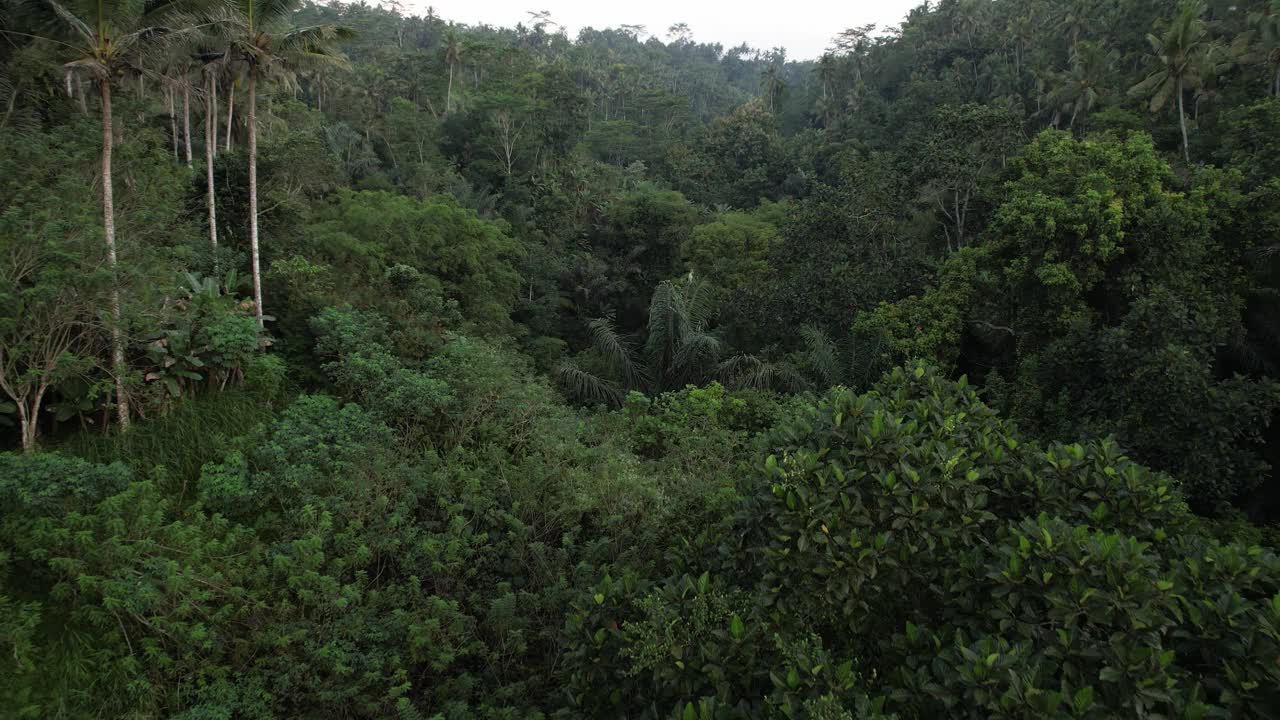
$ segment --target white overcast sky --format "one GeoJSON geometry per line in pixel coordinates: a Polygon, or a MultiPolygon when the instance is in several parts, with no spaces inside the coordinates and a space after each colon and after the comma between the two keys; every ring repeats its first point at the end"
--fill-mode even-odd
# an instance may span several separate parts
{"type": "Polygon", "coordinates": [[[872,23],[896,27],[911,8],[920,5],[924,0],[789,0],[768,2],[747,0],[641,0],[637,2],[594,2],[590,0],[407,0],[404,5],[409,13],[422,14],[429,5],[444,19],[473,25],[483,23],[509,27],[528,20],[529,11],[550,10],[552,20],[564,25],[571,38],[583,27],[603,28],[631,24],[646,25],[647,33],[665,40],[667,27],[680,22],[688,23],[697,41],[722,43],[726,48],[744,43],[763,50],[779,46],[787,48],[789,60],[816,59],[830,44],[831,38],[846,28],[872,23]]]}

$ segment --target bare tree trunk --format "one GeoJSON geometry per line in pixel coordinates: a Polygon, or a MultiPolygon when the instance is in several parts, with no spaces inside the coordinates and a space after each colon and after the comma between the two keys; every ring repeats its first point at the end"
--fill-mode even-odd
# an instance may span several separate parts
{"type": "Polygon", "coordinates": [[[218,247],[218,241],[216,215],[216,205],[213,168],[212,164],[215,156],[217,140],[216,84],[214,73],[208,72],[208,91],[206,97],[205,132],[206,187],[206,202],[208,214],[208,226],[215,273],[218,269],[217,251],[218,247]]]}
{"type": "Polygon", "coordinates": [[[19,419],[21,431],[21,440],[22,448],[24,453],[33,453],[36,446],[37,428],[37,424],[33,418],[28,418],[24,406],[19,406],[19,419]]]}
{"type": "Polygon", "coordinates": [[[1181,130],[1185,162],[1190,163],[1189,153],[1188,136],[1186,127],[1183,100],[1183,84],[1180,76],[1177,81],[1178,107],[1180,126],[1181,130]]]}
{"type": "Polygon", "coordinates": [[[209,73],[209,89],[210,97],[207,105],[211,119],[210,121],[212,132],[210,139],[212,142],[212,154],[215,158],[217,154],[218,122],[217,84],[216,75],[212,70],[207,70],[209,73]]]}
{"type": "Polygon", "coordinates": [[[224,150],[229,153],[231,149],[232,128],[233,126],[234,96],[234,84],[232,84],[228,91],[228,108],[226,134],[224,150]]]}
{"type": "Polygon", "coordinates": [[[183,90],[183,124],[184,146],[186,163],[189,168],[193,166],[191,137],[190,116],[190,86],[184,77],[183,90]]]}
{"type": "Polygon", "coordinates": [[[1280,97],[1280,63],[1278,63],[1273,78],[1273,96],[1280,97]]]}
{"type": "Polygon", "coordinates": [[[173,95],[173,89],[170,87],[165,90],[165,94],[167,101],[168,111],[171,128],[172,143],[174,156],[176,162],[180,162],[179,145],[179,141],[173,95]]]}
{"type": "Polygon", "coordinates": [[[248,127],[249,187],[249,210],[252,277],[256,316],[260,330],[264,327],[262,290],[261,285],[259,243],[257,183],[256,91],[257,67],[251,67],[249,74],[247,123],[248,127]]]}
{"type": "Polygon", "coordinates": [[[4,119],[4,121],[0,123],[0,130],[7,126],[10,119],[13,114],[15,108],[17,96],[17,92],[11,92],[4,119]]]}
{"type": "Polygon", "coordinates": [[[454,64],[449,64],[449,73],[447,95],[446,101],[445,116],[451,111],[451,95],[453,80],[454,64]]]}
{"type": "Polygon", "coordinates": [[[124,385],[125,366],[123,340],[121,329],[121,310],[115,234],[112,169],[113,125],[109,79],[104,77],[99,80],[99,86],[102,109],[103,139],[102,162],[102,192],[105,240],[107,247],[107,257],[112,279],[109,301],[111,318],[112,359],[117,398],[117,417],[122,430],[128,430],[130,419],[129,402],[124,385]]]}

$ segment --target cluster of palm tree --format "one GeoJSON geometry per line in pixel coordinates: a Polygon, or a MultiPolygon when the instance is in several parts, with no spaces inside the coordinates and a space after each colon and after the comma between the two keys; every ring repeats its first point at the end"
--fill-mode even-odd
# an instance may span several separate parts
{"type": "Polygon", "coordinates": [[[782,76],[778,65],[772,63],[761,72],[760,77],[762,98],[765,102],[765,108],[773,113],[777,104],[786,88],[786,83],[782,76]]]}
{"type": "MultiPolygon", "coordinates": [[[[300,0],[12,0],[13,12],[22,15],[42,40],[54,44],[64,56],[69,83],[73,76],[85,77],[97,90],[102,127],[101,182],[103,225],[108,269],[118,278],[117,239],[113,193],[112,153],[122,121],[112,115],[112,91],[119,83],[135,77],[143,93],[147,77],[160,79],[167,92],[176,159],[184,160],[177,150],[177,125],[172,96],[179,91],[183,97],[185,164],[192,166],[189,109],[191,91],[205,95],[205,164],[210,242],[215,254],[218,240],[212,167],[217,143],[217,93],[220,79],[228,85],[228,149],[233,91],[242,79],[246,83],[250,243],[255,311],[261,328],[264,319],[260,269],[257,212],[257,153],[256,98],[259,82],[290,81],[297,71],[342,61],[332,47],[350,32],[331,25],[297,28],[288,22],[300,0]],[[189,80],[198,70],[204,77],[198,90],[189,80]]],[[[116,411],[120,427],[127,430],[131,414],[125,383],[125,347],[122,329],[120,282],[112,282],[109,300],[112,363],[117,395],[116,411]]]]}
{"type": "MultiPolygon", "coordinates": [[[[827,127],[853,110],[865,77],[872,85],[907,75],[899,65],[912,62],[911,69],[925,69],[916,58],[957,55],[965,60],[938,71],[970,83],[972,92],[987,101],[1005,101],[1035,108],[1030,112],[1055,127],[1081,128],[1095,109],[1123,97],[1143,102],[1151,113],[1177,113],[1183,159],[1191,158],[1189,135],[1203,105],[1215,101],[1225,80],[1242,69],[1265,67],[1268,94],[1280,97],[1280,0],[1249,0],[1227,7],[1198,0],[1176,0],[1150,28],[1129,26],[1139,14],[1133,3],[1114,3],[1097,0],[1010,0],[1000,3],[959,0],[911,12],[898,37],[869,38],[861,29],[851,29],[837,37],[831,51],[816,63],[812,115],[827,127]],[[881,72],[865,73],[867,64],[874,64],[881,72]],[[842,105],[832,101],[847,94],[849,101],[842,105]]],[[[886,95],[896,89],[881,87],[886,95]]]]}
{"type": "Polygon", "coordinates": [[[663,281],[655,289],[650,302],[645,341],[641,344],[619,332],[609,317],[593,319],[587,324],[593,347],[585,357],[565,360],[556,368],[555,377],[569,395],[583,402],[619,405],[628,391],[659,392],[702,380],[714,366],[721,349],[721,339],[709,328],[714,316],[713,289],[700,280],[690,279],[686,281],[663,281]]]}
{"type": "MultiPolygon", "coordinates": [[[[1146,39],[1149,46],[1148,71],[1143,79],[1128,89],[1129,97],[1147,99],[1150,113],[1173,110],[1178,114],[1184,160],[1190,162],[1190,154],[1185,101],[1188,93],[1194,93],[1193,117],[1198,117],[1200,105],[1217,95],[1218,81],[1238,63],[1247,63],[1259,54],[1255,40],[1244,34],[1229,46],[1214,38],[1204,17],[1207,7],[1195,0],[1186,0],[1178,5],[1172,19],[1160,21],[1146,39]]],[[[1094,109],[1108,92],[1121,58],[1120,53],[1103,42],[1081,39],[1095,30],[1086,13],[1076,6],[1066,6],[1058,22],[1070,38],[1069,68],[1063,72],[1047,72],[1053,88],[1046,91],[1047,109],[1053,113],[1055,127],[1064,113],[1069,113],[1068,127],[1072,127],[1094,109]]],[[[1258,14],[1250,20],[1261,28],[1261,43],[1265,46],[1273,35],[1280,38],[1280,0],[1273,0],[1271,15],[1258,14]]],[[[1278,63],[1276,81],[1280,84],[1280,67],[1278,63]]]]}
{"type": "Polygon", "coordinates": [[[621,406],[628,392],[658,393],[714,381],[733,389],[753,389],[789,393],[820,391],[838,385],[865,387],[888,367],[884,339],[851,336],[839,343],[817,326],[800,327],[796,350],[771,358],[745,353],[730,354],[720,334],[712,327],[716,316],[715,290],[701,280],[690,278],[659,283],[651,298],[643,343],[619,331],[610,317],[591,319],[587,325],[592,347],[577,358],[563,360],[552,375],[570,398],[586,404],[621,406]]]}

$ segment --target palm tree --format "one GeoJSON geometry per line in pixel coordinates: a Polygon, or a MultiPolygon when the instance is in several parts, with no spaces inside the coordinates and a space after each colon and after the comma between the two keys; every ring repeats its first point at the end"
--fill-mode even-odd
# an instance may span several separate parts
{"type": "Polygon", "coordinates": [[[177,9],[175,0],[119,0],[112,2],[73,0],[64,3],[57,0],[27,0],[25,7],[37,25],[48,29],[51,36],[66,37],[68,41],[55,40],[75,54],[75,58],[66,63],[67,71],[86,74],[97,87],[101,109],[102,141],[101,163],[103,224],[108,266],[113,278],[109,295],[112,371],[115,381],[117,418],[122,429],[127,429],[130,421],[130,407],[125,385],[125,364],[113,190],[112,155],[114,140],[111,90],[113,81],[134,67],[134,62],[172,30],[161,24],[164,16],[177,9]]]}
{"type": "Polygon", "coordinates": [[[445,55],[445,59],[449,69],[445,112],[446,116],[451,111],[451,101],[454,72],[455,66],[461,61],[462,48],[461,44],[456,35],[452,31],[446,36],[445,55]]]}
{"type": "Polygon", "coordinates": [[[823,95],[823,99],[829,98],[830,93],[830,89],[835,76],[836,67],[834,58],[832,54],[828,52],[823,55],[819,60],[814,72],[817,74],[822,85],[823,95]]]}
{"type": "Polygon", "coordinates": [[[1071,50],[1074,54],[1081,40],[1081,36],[1091,34],[1097,15],[1097,10],[1089,0],[1076,0],[1062,5],[1057,18],[1057,25],[1066,36],[1071,50]]]}
{"type": "Polygon", "coordinates": [[[766,102],[767,108],[770,112],[774,111],[775,103],[782,93],[784,86],[784,82],[781,77],[777,65],[770,65],[766,70],[761,73],[761,86],[766,102]]]}
{"type": "Polygon", "coordinates": [[[1082,40],[1073,53],[1069,70],[1056,76],[1057,86],[1049,93],[1048,102],[1055,112],[1070,111],[1069,127],[1073,127],[1078,119],[1083,119],[1101,99],[1106,92],[1104,86],[1107,77],[1118,58],[1116,51],[1108,51],[1099,44],[1082,40]]]}
{"type": "Polygon", "coordinates": [[[698,279],[690,279],[679,284],[664,280],[655,290],[651,300],[645,348],[648,354],[657,391],[681,386],[686,382],[695,380],[709,367],[714,367],[721,349],[720,339],[708,329],[715,312],[711,288],[698,279]]]}
{"type": "Polygon", "coordinates": [[[180,163],[184,157],[187,166],[191,168],[193,164],[190,125],[190,75],[193,68],[192,59],[184,48],[174,48],[161,62],[160,76],[167,100],[175,157],[180,163]],[[182,94],[182,132],[179,134],[175,105],[178,92],[182,94]],[[179,152],[178,141],[181,134],[184,153],[179,152]]]}
{"type": "Polygon", "coordinates": [[[1190,162],[1184,103],[1184,93],[1187,88],[1197,86],[1200,80],[1198,73],[1201,68],[1198,57],[1208,43],[1208,30],[1202,18],[1203,6],[1193,2],[1182,3],[1172,23],[1167,25],[1161,35],[1147,34],[1157,66],[1153,73],[1130,89],[1130,96],[1141,97],[1150,96],[1150,111],[1157,112],[1169,105],[1176,97],[1176,106],[1179,118],[1185,161],[1190,162]]]}
{"type": "Polygon", "coordinates": [[[691,278],[680,282],[664,281],[655,288],[650,304],[646,340],[642,348],[649,355],[647,364],[638,359],[639,349],[632,339],[618,332],[609,318],[598,318],[587,323],[592,346],[587,354],[590,368],[574,359],[563,361],[554,372],[555,378],[570,396],[584,402],[620,405],[627,390],[643,390],[658,392],[679,387],[686,383],[703,381],[718,369],[721,341],[708,327],[714,314],[710,288],[700,281],[691,278]]]}
{"type": "Polygon", "coordinates": [[[1013,50],[1014,70],[1016,76],[1021,77],[1024,64],[1023,60],[1028,49],[1034,40],[1036,25],[1036,19],[1033,15],[1020,13],[1008,22],[1005,29],[1005,36],[1012,45],[1013,50]]]}
{"type": "Polygon", "coordinates": [[[325,64],[341,63],[341,58],[333,50],[334,42],[352,36],[349,30],[332,25],[296,28],[289,25],[289,17],[300,4],[300,0],[234,0],[214,16],[214,23],[227,34],[228,60],[247,77],[246,120],[248,145],[250,245],[252,277],[256,316],[260,328],[264,326],[263,303],[261,282],[258,221],[256,97],[258,81],[290,77],[299,69],[325,64]]]}
{"type": "Polygon", "coordinates": [[[1198,83],[1192,88],[1195,92],[1194,98],[1193,117],[1198,120],[1201,106],[1215,101],[1221,93],[1220,77],[1228,73],[1234,65],[1229,48],[1217,43],[1210,43],[1196,58],[1197,66],[1194,73],[1198,83]]]}

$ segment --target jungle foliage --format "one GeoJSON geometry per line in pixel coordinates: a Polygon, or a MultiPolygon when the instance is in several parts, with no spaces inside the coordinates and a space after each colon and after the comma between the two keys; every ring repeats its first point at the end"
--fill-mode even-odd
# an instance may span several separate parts
{"type": "Polygon", "coordinates": [[[544,11],[513,28],[474,26],[366,3],[0,0],[0,716],[22,718],[566,718],[1271,717],[1280,705],[1280,437],[1273,421],[1280,406],[1280,2],[941,0],[916,7],[898,27],[846,29],[820,59],[698,42],[688,26],[564,30],[544,11]]]}

